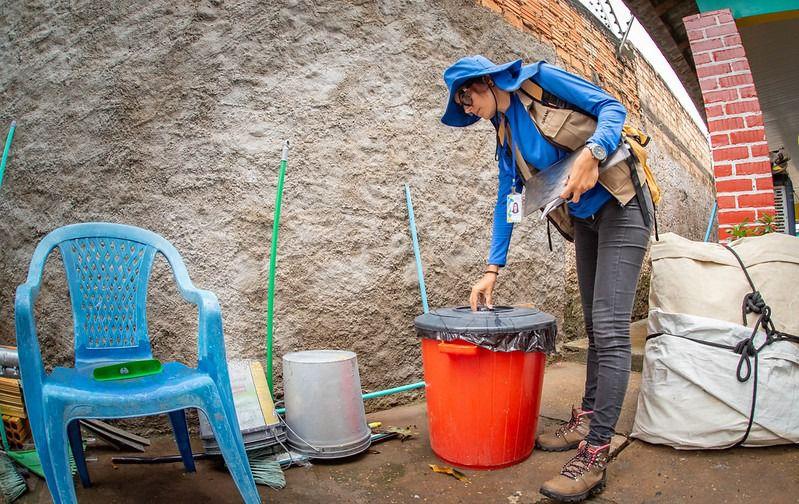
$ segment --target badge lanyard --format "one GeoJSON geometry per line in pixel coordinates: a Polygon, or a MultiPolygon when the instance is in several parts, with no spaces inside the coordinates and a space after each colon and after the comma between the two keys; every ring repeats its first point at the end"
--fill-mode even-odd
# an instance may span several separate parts
{"type": "Polygon", "coordinates": [[[503,119],[505,127],[507,146],[512,162],[512,182],[511,193],[507,196],[506,207],[506,219],[507,223],[521,223],[523,215],[523,194],[516,193],[516,183],[517,171],[515,149],[512,138],[512,131],[507,124],[507,119],[503,114],[503,119]]]}

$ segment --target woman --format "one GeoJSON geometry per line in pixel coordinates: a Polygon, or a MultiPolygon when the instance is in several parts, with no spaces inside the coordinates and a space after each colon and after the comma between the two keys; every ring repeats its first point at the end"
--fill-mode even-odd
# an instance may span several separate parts
{"type": "Polygon", "coordinates": [[[462,128],[483,119],[491,121],[497,132],[497,155],[499,171],[499,187],[493,222],[493,234],[485,273],[472,289],[470,299],[473,311],[481,302],[492,307],[492,295],[500,269],[505,266],[513,226],[506,214],[508,198],[522,192],[523,185],[519,162],[541,171],[570,153],[543,136],[523,102],[522,85],[529,79],[543,90],[542,100],[557,107],[578,110],[596,118],[596,128],[579,153],[561,197],[568,201],[567,229],[558,225],[560,232],[575,242],[578,280],[589,345],[585,391],[580,408],[573,408],[571,420],[553,432],[540,435],[536,445],[544,451],[564,451],[577,448],[577,453],[565,465],[560,474],[544,483],[540,491],[549,498],[576,503],[604,489],[610,443],[627,388],[630,366],[629,327],[636,286],[650,234],[649,228],[651,205],[649,193],[634,183],[633,177],[609,185],[599,174],[599,165],[619,144],[627,111],[618,101],[588,81],[544,62],[524,66],[520,60],[498,66],[482,56],[461,58],[444,72],[444,79],[449,89],[449,100],[442,123],[462,128]]]}

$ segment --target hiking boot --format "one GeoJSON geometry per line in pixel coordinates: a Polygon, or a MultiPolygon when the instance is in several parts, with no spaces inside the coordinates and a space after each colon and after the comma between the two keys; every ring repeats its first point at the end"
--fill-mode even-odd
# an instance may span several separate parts
{"type": "Polygon", "coordinates": [[[568,422],[562,425],[553,433],[546,433],[539,435],[536,441],[536,446],[543,451],[565,451],[577,448],[580,442],[584,440],[589,431],[589,424],[590,420],[588,416],[592,414],[592,411],[584,411],[578,408],[573,407],[571,418],[568,422]]]}
{"type": "Polygon", "coordinates": [[[580,502],[599,493],[604,489],[606,482],[606,468],[609,460],[610,444],[602,446],[593,446],[584,441],[579,445],[577,454],[568,462],[564,466],[559,475],[544,483],[539,491],[544,495],[559,502],[575,503],[580,502]]]}

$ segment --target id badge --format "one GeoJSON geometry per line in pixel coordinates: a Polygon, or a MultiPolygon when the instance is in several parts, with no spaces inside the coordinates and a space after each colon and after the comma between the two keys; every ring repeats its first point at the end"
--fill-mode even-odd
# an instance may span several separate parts
{"type": "Polygon", "coordinates": [[[507,196],[507,206],[506,217],[508,223],[519,223],[522,221],[523,211],[523,195],[519,193],[513,192],[507,196]]]}

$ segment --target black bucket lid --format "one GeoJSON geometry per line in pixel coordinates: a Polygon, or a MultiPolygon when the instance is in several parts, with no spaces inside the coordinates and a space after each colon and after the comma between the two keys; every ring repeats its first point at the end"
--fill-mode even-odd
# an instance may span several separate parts
{"type": "Polygon", "coordinates": [[[553,352],[555,348],[555,339],[557,332],[556,320],[553,315],[531,308],[497,306],[492,309],[482,308],[474,313],[469,306],[438,309],[417,317],[414,322],[418,334],[422,337],[444,341],[464,340],[493,351],[553,352]]]}

